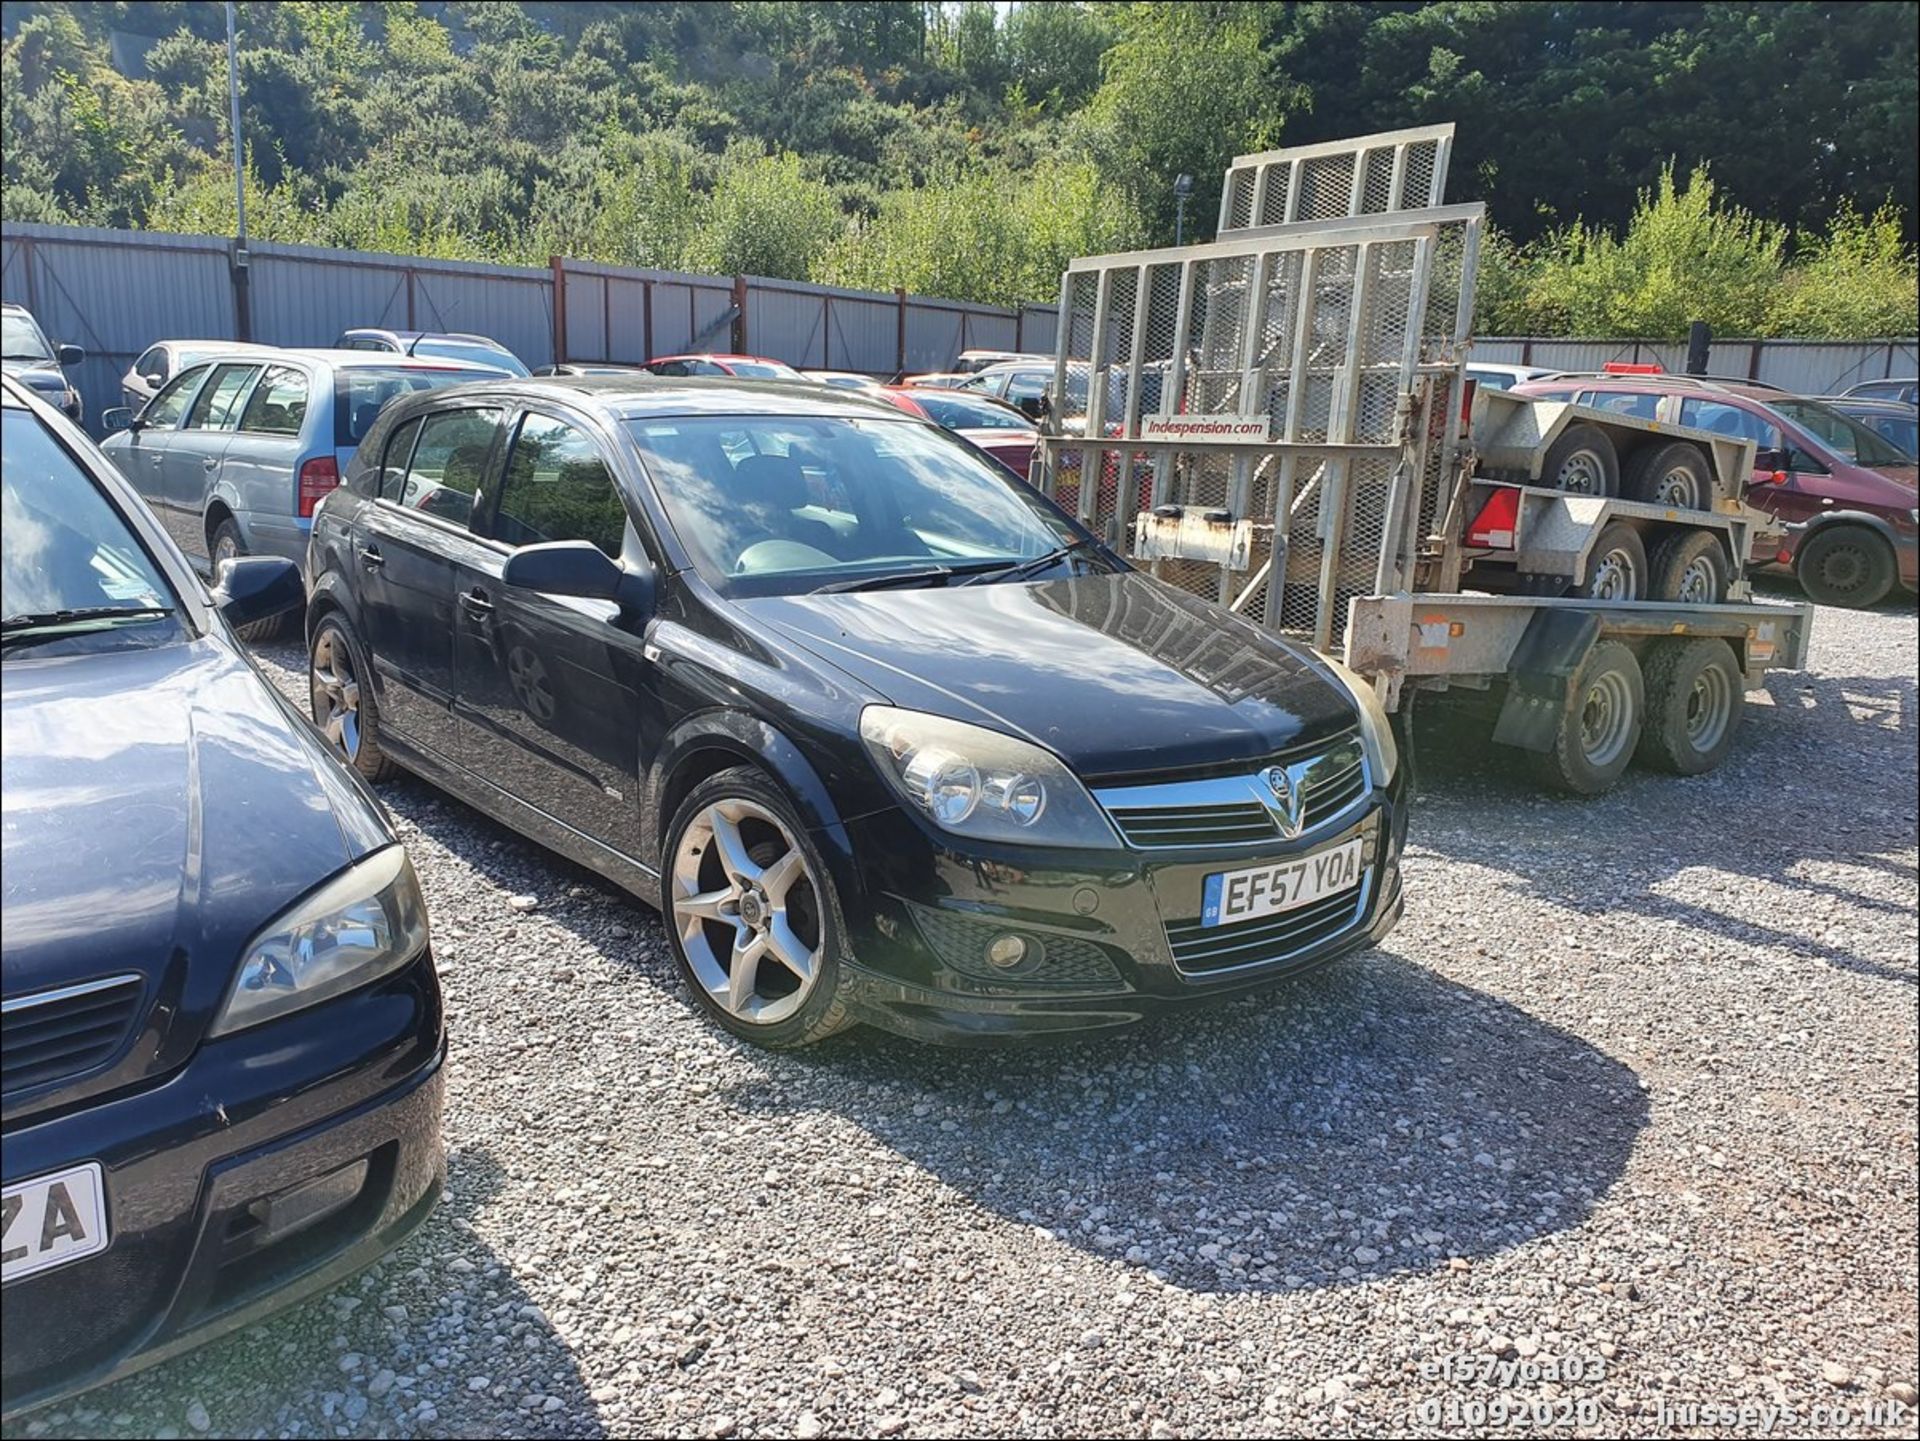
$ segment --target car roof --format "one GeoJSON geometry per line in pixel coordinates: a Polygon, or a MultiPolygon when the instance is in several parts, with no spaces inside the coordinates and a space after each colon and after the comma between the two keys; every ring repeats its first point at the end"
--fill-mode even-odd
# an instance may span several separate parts
{"type": "Polygon", "coordinates": [[[476,375],[490,376],[496,373],[494,368],[478,362],[446,357],[420,357],[379,352],[318,347],[290,347],[286,348],[267,348],[272,352],[323,361],[337,368],[400,368],[473,371],[476,375]]]}
{"type": "Polygon", "coordinates": [[[565,397],[616,420],[677,416],[872,418],[877,416],[919,421],[883,398],[866,396],[862,391],[827,388],[810,381],[744,380],[731,377],[663,377],[642,373],[633,375],[569,376],[487,379],[460,388],[463,394],[495,393],[531,399],[544,395],[565,397]]]}
{"type": "Polygon", "coordinates": [[[1915,402],[1889,398],[1854,395],[1825,395],[1811,397],[1836,408],[1867,410],[1904,416],[1912,416],[1916,410],[1915,402]]]}
{"type": "Polygon", "coordinates": [[[647,364],[677,360],[702,360],[720,362],[737,361],[779,365],[792,368],[788,363],[771,357],[748,354],[720,352],[700,352],[698,353],[680,353],[654,357],[650,358],[647,364]]]}

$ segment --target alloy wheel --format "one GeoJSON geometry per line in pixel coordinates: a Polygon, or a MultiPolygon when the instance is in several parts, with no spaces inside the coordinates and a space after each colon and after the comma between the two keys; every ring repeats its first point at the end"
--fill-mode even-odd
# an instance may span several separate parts
{"type": "Polygon", "coordinates": [[[774,1025],[802,1008],[821,973],[820,895],[804,854],[782,820],[756,802],[732,796],[715,801],[693,819],[682,832],[673,859],[670,887],[671,913],[685,956],[698,982],[715,1004],[737,1019],[754,1025],[774,1025]]]}
{"type": "Polygon", "coordinates": [[[360,691],[349,650],[339,630],[325,625],[315,639],[310,664],[310,680],[313,718],[326,737],[351,761],[357,759],[360,748],[359,706],[360,691]]]}

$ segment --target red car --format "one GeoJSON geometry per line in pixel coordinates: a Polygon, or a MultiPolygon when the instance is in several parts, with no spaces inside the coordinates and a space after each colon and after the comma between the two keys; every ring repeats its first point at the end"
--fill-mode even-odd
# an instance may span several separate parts
{"type": "Polygon", "coordinates": [[[893,387],[882,392],[887,400],[908,413],[921,416],[958,435],[996,459],[1024,481],[1028,473],[1037,434],[1035,423],[1015,407],[981,395],[926,388],[893,387]]]}
{"type": "Polygon", "coordinates": [[[761,357],[727,354],[700,354],[659,357],[645,362],[641,369],[655,375],[680,377],[699,376],[727,376],[761,379],[800,380],[805,378],[797,369],[777,360],[761,357]]]}
{"type": "Polygon", "coordinates": [[[1821,402],[1763,386],[1659,374],[1602,374],[1529,382],[1514,387],[1514,393],[1561,400],[1755,441],[1758,454],[1747,500],[1787,524],[1787,540],[1751,557],[1753,565],[1791,570],[1813,601],[1862,609],[1879,603],[1897,584],[1913,592],[1920,568],[1920,509],[1916,508],[1916,463],[1875,432],[1821,402]]]}

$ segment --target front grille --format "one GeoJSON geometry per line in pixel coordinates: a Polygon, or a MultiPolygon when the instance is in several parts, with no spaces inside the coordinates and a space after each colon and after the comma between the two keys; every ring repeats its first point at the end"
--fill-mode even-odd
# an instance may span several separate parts
{"type": "Polygon", "coordinates": [[[1167,924],[1166,931],[1170,949],[1178,969],[1188,973],[1207,973],[1253,965],[1273,964],[1299,956],[1356,924],[1367,886],[1362,883],[1306,906],[1267,919],[1205,928],[1198,919],[1167,924]]]}
{"type": "Polygon", "coordinates": [[[1366,794],[1369,783],[1359,731],[1350,730],[1335,737],[1281,753],[1251,773],[1224,777],[1154,782],[1104,789],[1097,794],[1126,843],[1142,849],[1269,842],[1285,836],[1265,798],[1272,797],[1263,775],[1271,767],[1282,767],[1301,794],[1301,835],[1340,815],[1366,794]]]}
{"type": "Polygon", "coordinates": [[[89,1072],[107,1063],[119,1053],[136,1021],[144,984],[138,976],[126,976],[7,999],[0,1015],[0,1091],[9,1096],[89,1072]]]}

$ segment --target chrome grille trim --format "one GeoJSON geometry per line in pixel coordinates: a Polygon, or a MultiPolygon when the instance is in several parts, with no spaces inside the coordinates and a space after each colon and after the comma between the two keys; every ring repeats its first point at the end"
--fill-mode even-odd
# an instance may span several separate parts
{"type": "Polygon", "coordinates": [[[145,983],[139,975],[124,975],[8,998],[0,1006],[0,1089],[9,1096],[96,1071],[121,1053],[139,1018],[145,983]]]}
{"type": "Polygon", "coordinates": [[[1372,783],[1358,727],[1319,742],[1286,750],[1246,773],[1210,778],[1142,783],[1096,789],[1093,793],[1127,844],[1137,849],[1255,846],[1302,839],[1346,820],[1371,793],[1372,783]],[[1271,795],[1262,777],[1270,766],[1281,764],[1304,790],[1304,812],[1298,837],[1287,837],[1270,809],[1271,795]]]}
{"type": "Polygon", "coordinates": [[[1209,978],[1263,968],[1285,969],[1286,963],[1350,933],[1366,917],[1373,890],[1373,867],[1370,862],[1358,885],[1307,906],[1267,918],[1211,928],[1201,926],[1197,919],[1165,924],[1168,945],[1175,967],[1184,977],[1209,978]]]}

